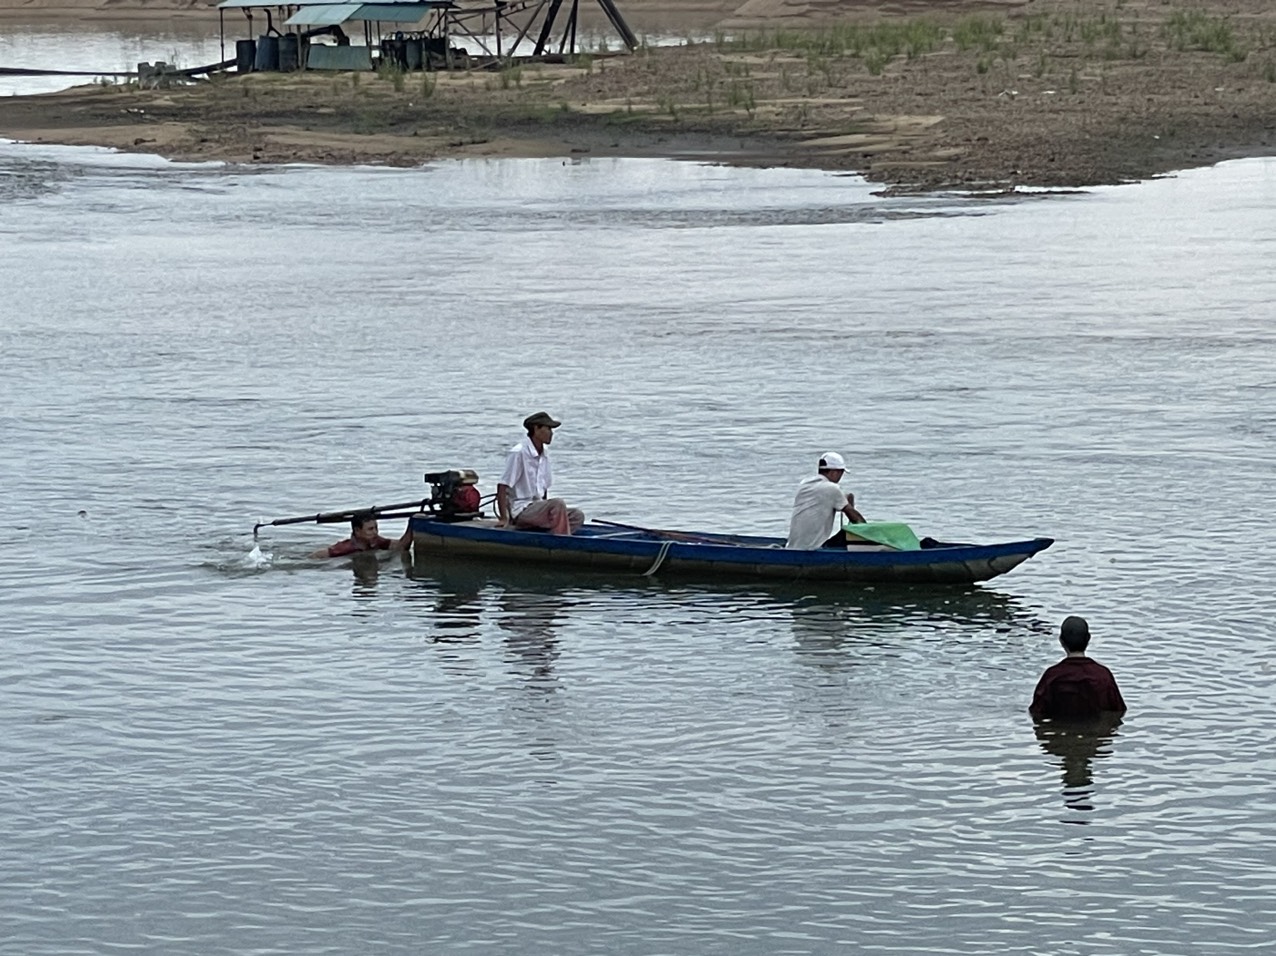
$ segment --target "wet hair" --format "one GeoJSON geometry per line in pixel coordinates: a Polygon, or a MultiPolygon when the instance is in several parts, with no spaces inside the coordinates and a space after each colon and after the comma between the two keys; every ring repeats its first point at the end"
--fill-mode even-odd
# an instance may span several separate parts
{"type": "Polygon", "coordinates": [[[367,522],[376,520],[375,514],[369,510],[354,512],[351,518],[351,527],[352,533],[358,532],[367,522]]]}
{"type": "Polygon", "coordinates": [[[1090,640],[1090,634],[1087,621],[1083,618],[1078,616],[1069,616],[1063,622],[1060,629],[1060,640],[1065,649],[1069,652],[1084,652],[1090,640]]]}

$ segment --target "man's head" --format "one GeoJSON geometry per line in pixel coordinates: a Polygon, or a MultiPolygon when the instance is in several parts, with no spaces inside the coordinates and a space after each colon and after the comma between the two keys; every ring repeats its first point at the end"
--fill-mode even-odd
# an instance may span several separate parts
{"type": "Polygon", "coordinates": [[[361,511],[351,516],[351,537],[355,539],[370,543],[378,537],[378,523],[372,511],[361,511]]]}
{"type": "Polygon", "coordinates": [[[834,483],[840,482],[845,470],[845,462],[841,455],[835,452],[827,452],[822,455],[818,464],[818,472],[834,483]]]}
{"type": "Polygon", "coordinates": [[[1070,653],[1080,653],[1086,651],[1090,638],[1090,634],[1087,621],[1083,618],[1078,616],[1069,616],[1062,622],[1059,639],[1064,649],[1070,653]]]}
{"type": "Polygon", "coordinates": [[[548,412],[542,411],[530,415],[524,419],[523,424],[529,437],[542,444],[551,444],[553,436],[553,430],[560,426],[561,422],[553,418],[548,412]]]}

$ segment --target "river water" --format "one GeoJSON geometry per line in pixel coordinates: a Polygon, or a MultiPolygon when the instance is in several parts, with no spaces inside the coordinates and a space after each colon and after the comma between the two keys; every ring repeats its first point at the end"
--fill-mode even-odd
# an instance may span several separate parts
{"type": "MultiPolygon", "coordinates": [[[[75,71],[88,73],[104,71],[97,82],[124,82],[126,78],[113,75],[135,72],[139,62],[161,61],[187,68],[216,64],[223,59],[216,19],[209,23],[121,23],[107,29],[85,30],[81,25],[17,24],[0,21],[0,68],[75,71]]],[[[78,83],[90,82],[90,77],[0,75],[0,96],[37,94],[59,90],[78,83]]],[[[243,18],[237,14],[227,33],[227,56],[233,57],[236,32],[243,18]]]]}
{"type": "Polygon", "coordinates": [[[0,144],[0,509],[12,543],[0,556],[5,653],[0,658],[0,952],[36,956],[86,953],[1087,954],[1266,952],[1276,945],[1276,672],[1271,644],[1276,565],[1268,553],[1276,424],[1276,161],[1240,161],[1143,184],[1053,196],[880,198],[858,177],[641,160],[462,162],[408,170],[186,166],[90,150],[0,144]],[[523,416],[543,407],[564,421],[553,446],[559,492],[597,518],[672,527],[783,534],[794,486],[825,449],[845,453],[860,510],[956,541],[1052,535],[1059,543],[1007,576],[978,587],[916,590],[705,584],[513,569],[310,561],[306,554],[341,531],[298,524],[251,537],[256,520],[422,497],[424,470],[473,466],[489,492],[523,416]],[[1054,631],[1067,613],[1084,614],[1132,709],[1113,733],[1038,738],[1024,711],[1039,672],[1059,656],[1054,631]]]}

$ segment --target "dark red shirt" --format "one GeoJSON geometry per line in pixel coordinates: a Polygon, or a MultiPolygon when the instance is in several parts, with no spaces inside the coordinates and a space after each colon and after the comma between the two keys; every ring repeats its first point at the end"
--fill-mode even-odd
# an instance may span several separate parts
{"type": "Polygon", "coordinates": [[[1038,681],[1029,710],[1033,718],[1048,718],[1058,720],[1084,720],[1093,718],[1105,713],[1123,714],[1127,708],[1113,675],[1107,667],[1088,657],[1067,657],[1047,669],[1038,681]]]}
{"type": "Polygon", "coordinates": [[[366,551],[381,550],[387,550],[391,548],[392,544],[391,540],[377,535],[372,544],[368,544],[355,538],[351,538],[328,547],[328,557],[339,557],[366,551]]]}

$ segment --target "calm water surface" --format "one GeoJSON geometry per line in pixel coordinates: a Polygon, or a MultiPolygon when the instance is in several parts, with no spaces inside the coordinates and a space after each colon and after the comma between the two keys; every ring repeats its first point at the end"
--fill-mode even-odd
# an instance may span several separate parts
{"type": "Polygon", "coordinates": [[[1276,702],[1271,631],[1276,565],[1267,554],[1276,430],[1276,161],[1243,161],[1141,185],[1050,197],[880,199],[857,178],[644,161],[459,163],[417,170],[189,167],[101,152],[0,145],[0,511],[12,543],[0,558],[5,652],[0,658],[0,951],[17,954],[154,953],[1105,954],[1266,952],[1276,945],[1276,702]],[[910,590],[706,585],[510,569],[307,560],[339,531],[300,525],[250,539],[255,520],[422,496],[422,471],[473,466],[489,492],[522,416],[543,407],[565,420],[553,448],[560,492],[598,518],[671,526],[782,534],[794,485],[825,449],[843,451],[861,511],[959,541],[1051,534],[1059,544],[1008,576],[971,589],[910,590]],[[1038,738],[1024,711],[1038,672],[1059,655],[1053,631],[1066,613],[1085,613],[1132,709],[1112,735],[1038,738]]]}
{"type": "MultiPolygon", "coordinates": [[[[159,30],[154,23],[120,25],[110,28],[86,31],[78,25],[26,25],[0,21],[0,67],[90,72],[100,70],[107,74],[135,72],[138,62],[162,61],[188,68],[218,63],[223,59],[215,15],[210,23],[172,23],[159,30]]],[[[50,92],[96,80],[90,77],[0,75],[0,95],[24,95],[50,92]]],[[[234,19],[228,17],[227,56],[234,57],[234,41],[243,19],[237,10],[234,19]]],[[[104,76],[106,82],[117,81],[104,76]]]]}

